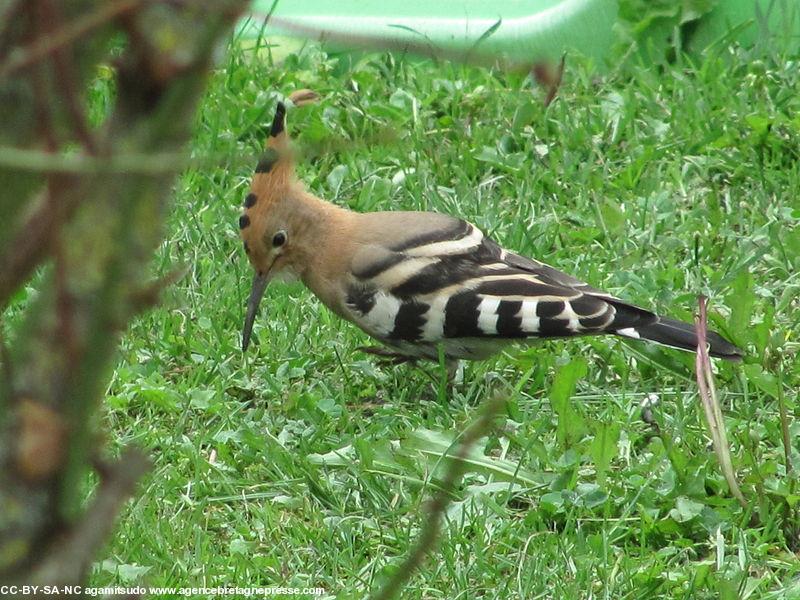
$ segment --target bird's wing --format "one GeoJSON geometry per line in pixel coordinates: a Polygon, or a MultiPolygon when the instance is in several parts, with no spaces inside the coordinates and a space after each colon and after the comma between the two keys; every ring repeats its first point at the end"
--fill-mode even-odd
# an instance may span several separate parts
{"type": "Polygon", "coordinates": [[[402,229],[392,239],[366,246],[356,255],[346,301],[352,320],[369,333],[383,339],[416,342],[436,342],[444,339],[485,337],[493,338],[559,337],[606,332],[625,334],[658,320],[653,313],[627,304],[549,266],[504,250],[471,224],[454,219],[445,225],[421,235],[403,235],[402,229]]]}

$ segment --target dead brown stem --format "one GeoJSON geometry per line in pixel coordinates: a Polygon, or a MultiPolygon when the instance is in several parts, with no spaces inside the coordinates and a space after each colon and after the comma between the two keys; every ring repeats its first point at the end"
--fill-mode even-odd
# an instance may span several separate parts
{"type": "Polygon", "coordinates": [[[699,313],[695,324],[698,344],[696,356],[696,376],[700,396],[716,456],[720,467],[732,493],[743,508],[748,509],[748,504],[739,487],[734,473],[724,421],[717,396],[710,359],[708,354],[706,300],[705,296],[698,296],[699,313]]]}
{"type": "Polygon", "coordinates": [[[565,67],[565,62],[566,54],[564,54],[555,70],[552,69],[549,63],[542,62],[535,64],[532,70],[532,74],[537,82],[548,90],[544,102],[545,107],[550,105],[554,99],[561,84],[565,67]]]}

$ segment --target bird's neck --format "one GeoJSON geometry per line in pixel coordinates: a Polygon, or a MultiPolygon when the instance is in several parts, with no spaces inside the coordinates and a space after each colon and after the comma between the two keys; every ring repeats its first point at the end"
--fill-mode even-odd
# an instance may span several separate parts
{"type": "Polygon", "coordinates": [[[352,255],[351,244],[355,230],[356,213],[318,198],[307,192],[302,192],[296,199],[295,213],[297,220],[295,238],[304,240],[306,244],[302,249],[302,269],[299,275],[306,286],[328,306],[338,312],[336,305],[338,301],[338,287],[341,283],[338,275],[346,271],[352,255]]]}

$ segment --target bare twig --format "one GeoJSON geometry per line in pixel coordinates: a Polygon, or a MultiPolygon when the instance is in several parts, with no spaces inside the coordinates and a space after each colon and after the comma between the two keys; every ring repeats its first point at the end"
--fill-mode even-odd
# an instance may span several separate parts
{"type": "MultiPolygon", "coordinates": [[[[31,83],[34,94],[34,108],[40,135],[44,140],[46,149],[51,152],[56,152],[59,146],[53,124],[51,106],[47,101],[49,97],[46,82],[46,64],[40,62],[35,64],[31,76],[31,83]]],[[[30,19],[30,38],[42,37],[40,20],[31,11],[23,17],[30,19]]]]}
{"type": "Polygon", "coordinates": [[[706,297],[698,296],[699,313],[696,322],[696,329],[698,344],[696,359],[696,375],[700,396],[705,413],[714,448],[720,467],[733,494],[743,508],[747,508],[748,504],[739,487],[734,473],[724,421],[717,396],[708,352],[707,339],[707,328],[706,297]]]}
{"type": "Polygon", "coordinates": [[[119,1],[101,4],[96,11],[78,18],[63,28],[51,37],[41,37],[28,47],[14,54],[4,63],[0,67],[0,78],[5,78],[23,68],[27,67],[60,48],[70,44],[95,29],[105,24],[119,16],[140,6],[151,0],[117,0],[119,1]]]}
{"type": "Polygon", "coordinates": [[[37,207],[30,214],[21,225],[5,247],[0,249],[0,312],[4,310],[13,292],[20,284],[28,279],[35,268],[51,251],[50,241],[60,226],[72,213],[81,202],[81,185],[56,198],[51,192],[50,185],[34,203],[37,207]]]}
{"type": "MultiPolygon", "coordinates": [[[[26,0],[11,0],[10,2],[6,2],[4,7],[0,11],[0,41],[4,41],[7,37],[7,33],[10,28],[15,26],[18,22],[20,12],[26,0]]],[[[8,49],[7,44],[0,46],[0,59],[5,59],[8,49]]]]}
{"type": "Polygon", "coordinates": [[[61,232],[53,233],[53,249],[55,268],[54,272],[56,303],[55,309],[58,321],[58,338],[63,347],[63,356],[70,362],[72,367],[76,367],[80,359],[80,353],[76,344],[74,323],[75,313],[74,301],[67,282],[67,266],[68,262],[65,257],[66,247],[61,232]]]}
{"type": "Polygon", "coordinates": [[[107,157],[94,157],[79,153],[71,154],[57,154],[8,146],[0,146],[0,166],[29,172],[58,173],[80,175],[106,173],[128,173],[146,175],[163,175],[185,167],[189,163],[186,154],[182,152],[165,152],[118,154],[107,157]]]}
{"type": "Polygon", "coordinates": [[[139,313],[157,304],[162,291],[171,285],[183,278],[189,271],[189,267],[185,266],[173,270],[165,275],[151,282],[142,288],[134,292],[130,299],[131,308],[134,313],[139,313]]]}
{"type": "MultiPolygon", "coordinates": [[[[59,198],[61,190],[66,189],[64,177],[50,173],[47,179],[46,196],[47,215],[44,220],[45,227],[34,227],[39,234],[31,239],[26,227],[22,230],[29,242],[18,255],[30,258],[24,268],[10,273],[17,274],[19,278],[26,278],[37,263],[51,250],[56,253],[56,309],[59,324],[58,331],[60,340],[66,350],[65,355],[72,357],[76,356],[73,332],[73,314],[63,266],[63,245],[60,235],[58,216],[64,212],[64,207],[59,198]],[[52,247],[44,242],[48,239],[52,247]]],[[[56,152],[59,148],[53,117],[53,97],[46,92],[44,74],[47,62],[43,60],[34,64],[33,75],[37,113],[41,121],[41,128],[49,151],[56,152]]],[[[76,123],[76,130],[79,138],[88,137],[84,144],[86,150],[93,153],[94,145],[85,127],[81,108],[75,107],[76,101],[70,97],[77,94],[72,74],[71,60],[66,57],[65,48],[58,48],[53,53],[51,62],[55,67],[57,78],[62,81],[70,112],[79,111],[80,117],[72,116],[76,123]]],[[[32,30],[39,39],[53,35],[60,22],[60,10],[48,0],[33,0],[31,14],[32,30]]]]}
{"type": "Polygon", "coordinates": [[[442,517],[454,494],[457,485],[467,465],[466,459],[475,443],[490,432],[494,418],[505,404],[504,398],[498,395],[484,402],[480,409],[480,414],[466,429],[461,436],[457,450],[447,469],[440,489],[430,502],[428,509],[428,515],[419,538],[414,548],[386,583],[370,596],[371,600],[388,600],[397,596],[433,547],[439,535],[442,517]]]}
{"type": "MultiPolygon", "coordinates": [[[[161,223],[175,171],[185,164],[181,150],[190,136],[193,113],[208,75],[214,49],[245,5],[245,0],[218,1],[199,11],[199,2],[170,1],[149,9],[150,0],[78,2],[93,11],[62,27],[54,0],[33,0],[19,5],[20,22],[12,37],[0,40],[0,48],[14,49],[0,68],[4,76],[31,67],[0,87],[23,88],[22,98],[42,96],[45,100],[2,124],[10,139],[27,148],[47,148],[51,152],[14,148],[0,154],[5,171],[20,171],[33,190],[43,178],[30,177],[30,173],[45,173],[47,185],[39,195],[13,206],[0,251],[0,309],[46,257],[55,256],[55,269],[43,273],[44,283],[17,329],[14,347],[2,354],[2,425],[0,432],[0,500],[12,508],[0,520],[0,579],[28,584],[81,584],[96,554],[109,535],[116,514],[146,468],[146,460],[132,450],[116,466],[97,468],[102,477],[94,500],[86,511],[84,485],[92,458],[98,454],[92,432],[93,414],[105,388],[120,330],[135,312],[150,304],[170,278],[142,287],[150,256],[160,241],[161,223]],[[147,24],[167,16],[175,33],[191,32],[179,47],[136,47],[132,39],[123,51],[125,78],[118,69],[116,103],[101,131],[90,134],[81,105],[83,73],[78,64],[90,67],[111,30],[97,31],[89,40],[78,37],[127,13],[148,34],[147,24]],[[55,132],[65,119],[68,136],[78,138],[82,153],[65,155],[55,132]],[[130,151],[139,158],[138,171],[116,161],[127,159],[114,152],[130,151]],[[153,71],[141,71],[139,57],[150,54],[153,71]],[[92,155],[97,149],[107,150],[109,158],[92,155]],[[14,429],[9,414],[24,425],[14,429]],[[20,407],[12,414],[9,397],[20,407]]],[[[120,20],[112,25],[124,34],[126,25],[120,20]]]]}
{"type": "Polygon", "coordinates": [[[0,373],[3,377],[0,380],[0,416],[3,412],[3,407],[2,403],[6,396],[10,396],[11,390],[11,383],[13,380],[13,374],[11,354],[3,334],[2,328],[0,328],[0,373]]]}
{"type": "MultiPolygon", "coordinates": [[[[65,102],[72,123],[74,134],[88,154],[93,155],[97,153],[97,144],[88,126],[86,116],[80,102],[76,72],[71,46],[67,45],[55,48],[52,54],[52,61],[57,82],[60,88],[59,98],[65,102]]],[[[60,3],[50,0],[36,0],[41,23],[45,25],[45,37],[50,38],[58,35],[62,19],[60,3]]]]}

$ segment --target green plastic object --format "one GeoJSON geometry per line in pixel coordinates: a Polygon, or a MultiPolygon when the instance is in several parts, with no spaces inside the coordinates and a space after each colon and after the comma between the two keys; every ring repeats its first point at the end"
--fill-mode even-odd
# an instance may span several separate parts
{"type": "Polygon", "coordinates": [[[716,5],[714,9],[700,20],[689,41],[689,52],[702,53],[705,49],[718,44],[727,44],[734,41],[746,47],[756,46],[766,51],[770,49],[782,49],[796,52],[800,45],[800,0],[724,0],[716,5]]]}
{"type": "MultiPolygon", "coordinates": [[[[265,31],[266,36],[289,35],[328,41],[340,46],[382,49],[409,46],[409,50],[434,56],[437,48],[451,52],[472,52],[490,56],[503,56],[514,62],[527,63],[542,60],[558,60],[565,51],[577,51],[587,56],[601,59],[606,56],[613,39],[612,27],[617,17],[617,0],[426,0],[279,0],[265,31]]],[[[253,0],[251,17],[240,33],[244,38],[253,38],[260,34],[264,18],[273,6],[273,0],[253,0]]]]}

